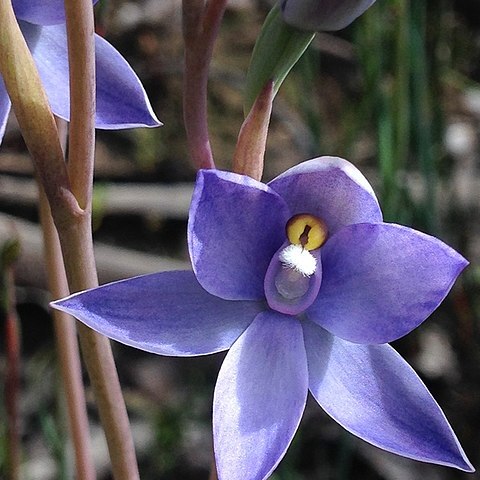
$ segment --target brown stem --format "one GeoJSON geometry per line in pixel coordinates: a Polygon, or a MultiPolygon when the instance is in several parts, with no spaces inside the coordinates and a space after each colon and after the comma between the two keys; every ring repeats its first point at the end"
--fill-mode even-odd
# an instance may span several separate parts
{"type": "Polygon", "coordinates": [[[69,64],[70,96],[69,160],[68,167],[71,189],[81,208],[86,209],[90,208],[92,195],[95,139],[95,120],[96,100],[94,22],[92,0],[65,0],[66,22],[67,29],[69,64]]]}
{"type": "Polygon", "coordinates": [[[265,151],[269,124],[274,96],[274,85],[271,80],[265,86],[257,98],[253,106],[245,120],[241,128],[238,139],[233,158],[233,172],[240,173],[249,176],[260,181],[263,173],[265,151]]]}
{"type": "MultiPolygon", "coordinates": [[[[93,161],[93,118],[95,106],[94,93],[94,76],[93,13],[91,0],[66,0],[67,23],[72,79],[71,84],[73,141],[70,147],[72,184],[71,188],[54,120],[34,62],[17,23],[10,0],[0,0],[0,71],[25,140],[48,199],[55,224],[59,233],[70,290],[76,291],[96,286],[97,282],[93,251],[90,220],[93,161]],[[73,133],[77,128],[81,134],[73,133]]],[[[85,361],[91,378],[108,443],[114,475],[117,480],[135,480],[139,477],[128,419],[114,363],[109,340],[82,326],[79,330],[85,361]]]]}
{"type": "MultiPolygon", "coordinates": [[[[72,190],[80,206],[83,210],[74,216],[69,224],[64,224],[59,230],[68,282],[71,291],[74,292],[97,286],[98,282],[94,257],[91,224],[91,210],[94,156],[95,96],[95,55],[93,9],[92,0],[65,0],[67,27],[70,76],[71,116],[69,148],[69,176],[71,180],[72,190]]],[[[107,441],[115,480],[135,480],[139,478],[134,446],[127,413],[109,340],[82,324],[78,324],[78,330],[83,357],[89,374],[107,441]]]]}
{"type": "Polygon", "coordinates": [[[4,294],[6,298],[5,305],[6,320],[5,327],[5,340],[7,368],[5,378],[5,402],[7,430],[7,475],[10,480],[20,480],[20,464],[21,450],[19,426],[19,399],[20,377],[20,345],[19,322],[16,312],[16,305],[14,289],[14,273],[12,265],[3,265],[4,269],[4,294]]]}
{"type": "MultiPolygon", "coordinates": [[[[115,480],[137,480],[139,476],[134,447],[129,425],[128,417],[113,357],[109,340],[79,322],[77,325],[83,356],[94,392],[101,420],[107,440],[115,480]]],[[[90,215],[84,212],[83,215],[78,216],[75,223],[59,231],[59,235],[62,246],[67,245],[63,252],[68,281],[72,291],[78,291],[94,286],[97,282],[91,237],[91,226],[90,215]]]]}
{"type": "Polygon", "coordinates": [[[44,187],[50,203],[55,206],[54,214],[56,222],[60,224],[79,208],[75,197],[71,194],[68,177],[54,119],[37,70],[30,52],[16,20],[10,0],[0,0],[0,72],[10,99],[28,149],[34,161],[35,167],[44,187]]]}
{"type": "Polygon", "coordinates": [[[183,29],[185,48],[185,63],[183,104],[184,120],[187,136],[187,141],[192,162],[198,168],[215,168],[208,132],[207,92],[209,68],[213,52],[214,45],[226,5],[226,0],[210,0],[206,6],[202,0],[183,0],[183,29]]]}
{"type": "MultiPolygon", "coordinates": [[[[185,48],[185,59],[183,105],[184,119],[188,146],[191,159],[196,168],[215,168],[214,160],[209,138],[208,125],[207,98],[208,76],[214,45],[226,6],[227,0],[210,0],[206,6],[204,0],[182,0],[183,16],[183,32],[185,48]]],[[[212,480],[217,478],[215,460],[213,463],[210,478],[212,480]]]]}
{"type": "MultiPolygon", "coordinates": [[[[94,480],[96,476],[92,458],[92,452],[90,440],[80,357],[75,320],[64,312],[52,311],[56,341],[56,347],[61,376],[67,404],[67,410],[76,463],[76,475],[79,480],[94,480]]],[[[58,236],[51,215],[47,199],[40,185],[39,212],[43,232],[47,274],[49,287],[53,299],[61,298],[68,295],[69,293],[58,236]]]]}
{"type": "Polygon", "coordinates": [[[218,480],[215,458],[214,458],[212,462],[212,463],[209,476],[209,480],[218,480]]]}

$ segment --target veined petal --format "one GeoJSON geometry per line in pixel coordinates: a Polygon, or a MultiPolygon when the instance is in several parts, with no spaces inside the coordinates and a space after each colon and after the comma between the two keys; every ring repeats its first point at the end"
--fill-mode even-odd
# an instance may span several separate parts
{"type": "MultiPolygon", "coordinates": [[[[18,19],[39,25],[51,25],[63,23],[65,22],[65,15],[64,0],[12,0],[13,8],[18,19]]],[[[92,4],[96,4],[98,0],[94,0],[92,4]]]]}
{"type": "Polygon", "coordinates": [[[188,229],[188,240],[190,255],[194,270],[201,285],[209,292],[224,299],[235,300],[249,300],[264,298],[264,278],[271,258],[285,240],[285,224],[289,217],[288,209],[284,201],[269,187],[246,176],[215,170],[201,170],[198,175],[190,210],[188,229]]]}
{"type": "Polygon", "coordinates": [[[179,356],[190,356],[208,354],[228,349],[232,344],[265,306],[259,302],[231,302],[222,300],[207,293],[198,283],[191,271],[176,271],[159,273],[137,277],[109,284],[83,292],[74,294],[64,299],[53,302],[52,307],[67,312],[98,332],[124,344],[150,352],[164,355],[179,356]]]}
{"type": "MultiPolygon", "coordinates": [[[[153,112],[145,92],[138,78],[126,61],[113,46],[96,34],[95,38],[96,60],[96,102],[96,128],[113,129],[130,128],[144,126],[150,127],[160,125],[153,112]]],[[[69,73],[66,32],[64,24],[43,27],[24,22],[20,22],[21,29],[31,50],[49,99],[52,110],[57,116],[68,120],[70,115],[69,73]]]]}
{"type": "Polygon", "coordinates": [[[457,277],[468,263],[460,254],[436,238],[403,226],[383,223],[379,224],[361,224],[347,226],[329,239],[322,249],[323,280],[318,297],[307,312],[309,318],[335,335],[355,343],[387,343],[405,335],[422,323],[438,306],[448,293],[457,277]]]}
{"type": "Polygon", "coordinates": [[[128,63],[112,45],[101,37],[96,34],[95,41],[97,80],[97,119],[96,124],[98,128],[111,129],[141,127],[155,127],[161,125],[154,112],[141,82],[128,63]]]}
{"type": "Polygon", "coordinates": [[[303,323],[308,362],[310,390],[317,401],[328,414],[347,430],[368,442],[385,450],[413,459],[457,468],[469,472],[474,471],[444,414],[423,383],[413,370],[390,345],[357,345],[333,336],[309,321],[303,323]]]}
{"type": "Polygon", "coordinates": [[[368,9],[376,0],[282,0],[281,7],[284,20],[289,24],[300,29],[312,31],[334,31],[342,29],[347,26],[368,9]]]}
{"type": "Polygon", "coordinates": [[[11,103],[4,84],[2,77],[0,75],[0,144],[1,144],[4,134],[11,107],[11,103]]]}
{"type": "Polygon", "coordinates": [[[328,225],[329,235],[333,234],[345,225],[366,222],[374,223],[382,221],[382,214],[377,200],[372,188],[366,179],[354,165],[343,159],[336,157],[319,157],[302,163],[291,168],[267,184],[280,195],[287,202],[292,214],[307,213],[321,218],[328,225]]]}
{"type": "Polygon", "coordinates": [[[308,388],[308,375],[302,329],[299,322],[295,318],[269,311],[260,314],[230,349],[221,368],[215,389],[213,411],[214,447],[219,480],[262,480],[267,478],[276,467],[285,453],[297,429],[304,410],[308,388]]]}

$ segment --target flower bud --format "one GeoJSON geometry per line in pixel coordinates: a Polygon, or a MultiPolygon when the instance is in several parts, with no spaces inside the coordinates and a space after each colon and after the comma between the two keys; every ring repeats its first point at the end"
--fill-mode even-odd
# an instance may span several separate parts
{"type": "Polygon", "coordinates": [[[303,30],[314,31],[333,31],[343,29],[351,23],[362,14],[373,4],[375,0],[281,0],[281,8],[283,17],[286,23],[303,30]]]}

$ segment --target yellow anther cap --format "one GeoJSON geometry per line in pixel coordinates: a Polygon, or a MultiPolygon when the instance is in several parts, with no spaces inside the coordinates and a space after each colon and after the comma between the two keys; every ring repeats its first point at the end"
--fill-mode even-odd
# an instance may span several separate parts
{"type": "Polygon", "coordinates": [[[289,219],[286,225],[286,233],[289,241],[292,244],[300,245],[307,250],[313,250],[322,246],[326,241],[328,234],[328,230],[324,221],[312,215],[303,213],[295,215],[289,219]]]}

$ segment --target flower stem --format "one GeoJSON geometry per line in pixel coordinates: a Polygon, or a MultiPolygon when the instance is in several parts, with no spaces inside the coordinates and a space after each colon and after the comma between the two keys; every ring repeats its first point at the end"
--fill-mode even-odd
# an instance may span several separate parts
{"type": "MultiPolygon", "coordinates": [[[[91,211],[94,157],[95,97],[95,53],[93,7],[91,0],[65,0],[69,57],[71,109],[69,149],[69,175],[72,190],[81,210],[59,229],[59,236],[62,247],[68,283],[72,292],[97,286],[98,282],[94,257],[91,224],[91,211]]],[[[118,480],[134,480],[139,478],[134,446],[127,413],[114,361],[110,343],[108,339],[79,323],[78,330],[83,356],[90,378],[108,445],[114,478],[118,480]]]]}
{"type": "Polygon", "coordinates": [[[17,480],[21,479],[20,468],[21,448],[19,426],[19,399],[20,377],[20,343],[19,322],[16,311],[16,306],[14,276],[14,264],[20,247],[16,239],[8,242],[2,247],[1,258],[2,279],[1,284],[2,310],[5,315],[5,338],[6,356],[5,393],[5,403],[7,432],[6,455],[7,477],[11,480],[17,480]]]}
{"type": "Polygon", "coordinates": [[[67,171],[62,150],[58,138],[57,128],[44,90],[37,70],[13,11],[11,0],[0,0],[0,72],[10,99],[27,147],[32,157],[36,169],[51,205],[55,205],[54,214],[56,223],[62,223],[77,207],[77,201],[71,193],[67,171]]]}
{"type": "Polygon", "coordinates": [[[92,195],[95,139],[95,118],[96,102],[94,25],[93,6],[91,0],[65,0],[66,21],[68,44],[70,92],[70,115],[68,171],[71,184],[71,189],[81,208],[86,209],[90,208],[92,195]]]}
{"type": "MultiPolygon", "coordinates": [[[[74,319],[63,312],[57,311],[52,311],[56,341],[56,347],[62,382],[67,403],[67,410],[71,435],[75,454],[77,478],[84,480],[92,480],[96,478],[92,457],[85,398],[79,349],[74,319]]],[[[51,216],[47,198],[41,186],[39,186],[40,191],[39,206],[39,212],[43,233],[47,274],[50,292],[54,299],[60,298],[69,294],[58,236],[51,216]]]]}
{"type": "Polygon", "coordinates": [[[218,476],[217,472],[215,459],[213,459],[209,476],[209,480],[218,480],[218,476]]]}
{"type": "MultiPolygon", "coordinates": [[[[71,84],[71,89],[82,93],[72,93],[75,102],[71,109],[72,123],[82,130],[82,135],[76,135],[70,147],[71,159],[72,190],[63,156],[54,119],[34,62],[17,23],[10,0],[0,0],[0,71],[25,140],[48,199],[54,221],[59,234],[70,290],[75,291],[97,286],[97,280],[94,260],[90,220],[93,161],[93,129],[94,97],[84,97],[85,107],[78,106],[82,95],[93,95],[94,89],[93,77],[94,65],[92,4],[90,0],[68,0],[67,14],[78,7],[82,13],[74,15],[68,23],[80,33],[69,36],[69,55],[72,59],[72,68],[77,74],[71,84]],[[83,47],[91,53],[83,52],[83,47]]],[[[118,480],[135,480],[139,477],[129,424],[109,341],[82,325],[79,332],[84,359],[88,369],[108,443],[114,476],[118,480]]]]}
{"type": "Polygon", "coordinates": [[[237,173],[248,175],[256,180],[260,181],[263,173],[266,143],[274,96],[274,85],[273,81],[268,81],[260,93],[254,103],[241,128],[238,139],[233,158],[233,171],[237,173]]]}
{"type": "Polygon", "coordinates": [[[183,104],[184,120],[187,137],[187,141],[191,159],[196,168],[215,168],[209,137],[207,114],[207,92],[209,68],[213,52],[214,45],[226,6],[226,0],[212,0],[206,3],[202,0],[183,0],[182,4],[183,10],[183,32],[185,48],[185,63],[183,104]]]}

